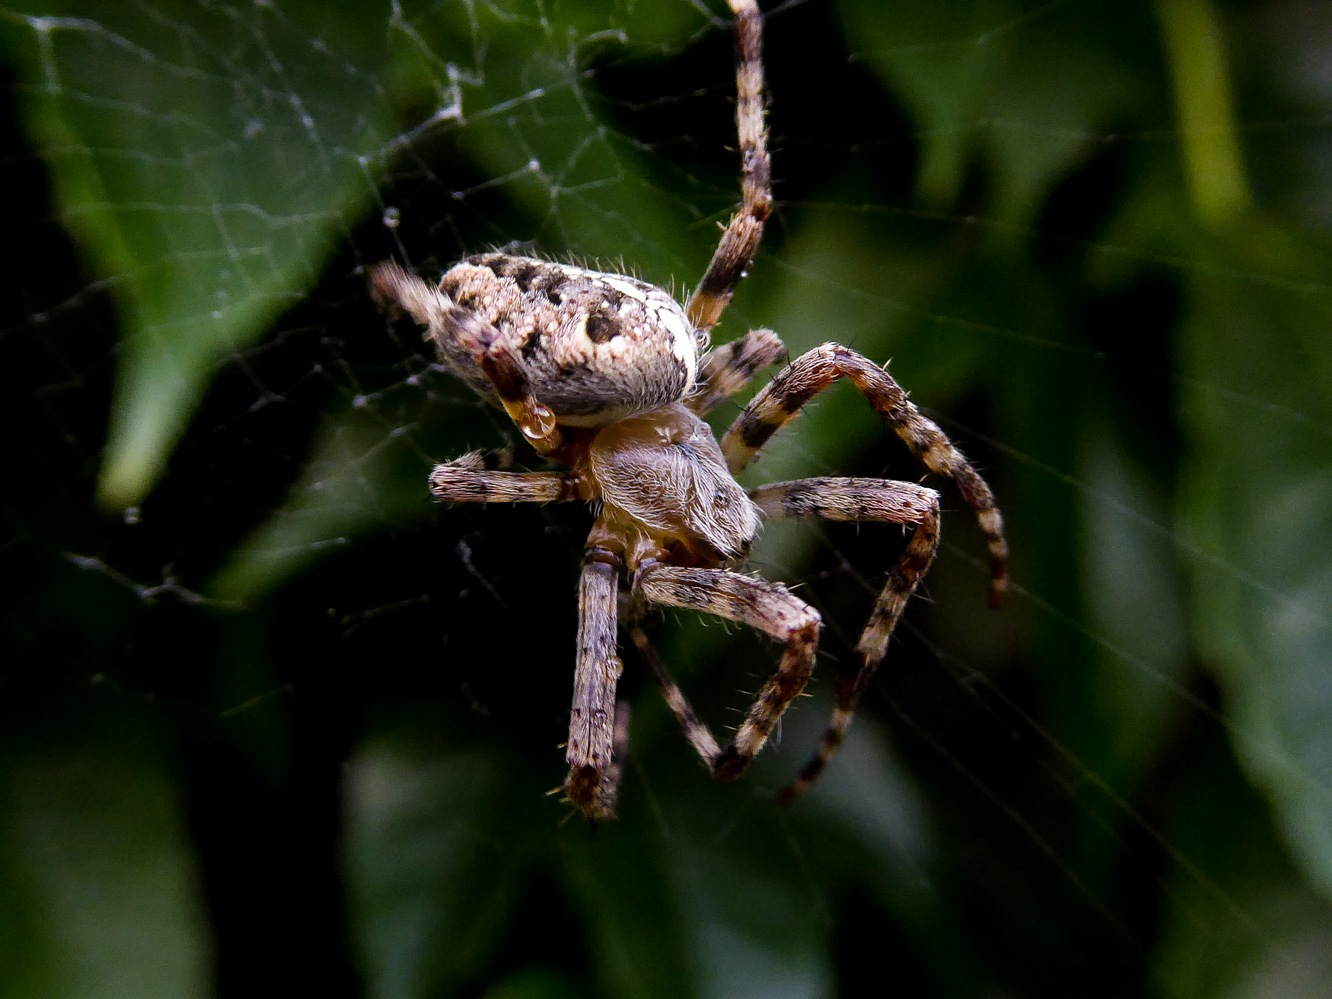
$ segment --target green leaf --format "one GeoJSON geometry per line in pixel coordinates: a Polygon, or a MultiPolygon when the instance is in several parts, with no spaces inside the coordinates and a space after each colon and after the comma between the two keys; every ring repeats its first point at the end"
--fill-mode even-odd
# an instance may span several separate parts
{"type": "Polygon", "coordinates": [[[1332,800],[1326,790],[1332,768],[1332,667],[1332,500],[1332,346],[1332,298],[1325,279],[1332,273],[1332,248],[1260,222],[1225,241],[1226,256],[1193,271],[1183,332],[1183,409],[1193,444],[1181,502],[1182,529],[1193,546],[1194,620],[1198,641],[1224,684],[1234,746],[1248,772],[1270,799],[1293,852],[1326,894],[1332,895],[1332,800]]]}
{"type": "Polygon", "coordinates": [[[383,414],[352,409],[336,413],[313,448],[303,474],[283,502],[227,556],[208,584],[209,592],[227,601],[254,601],[271,592],[301,570],[368,531],[421,515],[430,506],[426,478],[431,464],[409,437],[383,425],[383,414]]]}
{"type": "Polygon", "coordinates": [[[986,215],[1016,224],[1028,224],[1055,183],[1093,148],[1108,124],[1136,109],[1151,113],[1157,99],[1145,84],[1154,68],[1141,66],[1145,49],[1140,40],[1153,34],[1156,26],[1135,7],[1074,5],[1044,9],[1034,18],[1029,5],[1012,0],[975,0],[967,3],[841,4],[846,30],[869,65],[905,103],[919,127],[923,155],[917,193],[928,205],[949,205],[959,196],[970,164],[982,157],[994,175],[989,183],[998,202],[986,215]]]}
{"type": "Polygon", "coordinates": [[[1168,51],[1188,181],[1195,209],[1210,224],[1227,222],[1246,212],[1251,201],[1241,159],[1222,24],[1214,6],[1205,0],[1158,0],[1157,6],[1168,51]]]}
{"type": "Polygon", "coordinates": [[[360,747],[348,763],[346,865],[355,953],[373,995],[390,999],[455,993],[484,970],[501,940],[503,927],[517,901],[528,858],[512,842],[504,849],[506,776],[499,754],[461,748],[441,754],[424,751],[420,738],[404,738],[402,732],[376,736],[360,747]]]}
{"type": "Polygon", "coordinates": [[[143,735],[154,723],[147,715],[110,723],[85,713],[43,715],[41,736],[16,749],[9,738],[0,749],[0,902],[0,996],[80,997],[117,995],[179,999],[209,996],[210,946],[195,859],[189,847],[181,793],[157,747],[143,735]]]}
{"type": "Polygon", "coordinates": [[[1187,762],[1188,772],[1174,775],[1179,794],[1174,797],[1168,835],[1173,848],[1189,862],[1174,867],[1165,882],[1161,923],[1151,961],[1156,988],[1151,994],[1176,999],[1249,999],[1273,995],[1288,999],[1322,999],[1332,970],[1332,910],[1292,866],[1259,800],[1222,749],[1221,732],[1197,732],[1198,740],[1208,751],[1187,762]]]}
{"type": "Polygon", "coordinates": [[[44,4],[41,15],[7,12],[0,29],[23,86],[22,116],[35,144],[51,168],[60,218],[81,246],[95,281],[112,293],[123,327],[111,420],[98,490],[103,506],[114,509],[138,503],[154,484],[221,360],[255,342],[276,315],[302,301],[339,237],[344,236],[375,192],[367,164],[383,147],[391,112],[374,77],[387,55],[381,33],[366,32],[353,16],[322,5],[203,6],[165,1],[146,12],[131,6],[71,2],[58,12],[44,4]]]}

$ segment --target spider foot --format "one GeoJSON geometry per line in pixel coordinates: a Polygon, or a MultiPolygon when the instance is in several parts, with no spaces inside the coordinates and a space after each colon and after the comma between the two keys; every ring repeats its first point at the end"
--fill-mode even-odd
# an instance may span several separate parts
{"type": "Polygon", "coordinates": [[[815,782],[821,776],[830,760],[842,743],[846,729],[830,728],[817,754],[806,763],[797,776],[777,793],[774,800],[780,805],[789,805],[802,796],[815,782]]]}
{"type": "Polygon", "coordinates": [[[566,800],[574,805],[589,819],[595,821],[607,821],[617,819],[616,806],[618,783],[618,768],[608,771],[592,766],[571,768],[563,786],[566,800]]]}
{"type": "Polygon", "coordinates": [[[752,756],[741,753],[735,746],[731,745],[722,750],[711,763],[713,777],[720,782],[725,783],[736,780],[745,772],[752,761],[752,756]]]}

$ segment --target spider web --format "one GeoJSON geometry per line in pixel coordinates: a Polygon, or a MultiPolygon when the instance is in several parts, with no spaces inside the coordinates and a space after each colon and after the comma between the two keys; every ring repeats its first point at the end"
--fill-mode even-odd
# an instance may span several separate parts
{"type": "MultiPolygon", "coordinates": [[[[771,325],[794,354],[833,338],[880,360],[986,473],[1009,519],[1016,585],[1000,614],[986,611],[984,545],[959,497],[945,487],[944,547],[833,767],[804,802],[782,811],[768,801],[815,745],[832,686],[903,539],[872,525],[771,524],[752,568],[798,587],[827,623],[816,684],[741,786],[712,786],[628,651],[623,688],[635,711],[622,821],[591,833],[543,793],[559,781],[575,626],[577,565],[590,516],[582,508],[431,508],[423,481],[433,460],[514,442],[512,428],[438,369],[408,323],[388,323],[368,299],[364,268],[389,257],[431,274],[466,252],[503,245],[623,270],[683,292],[700,276],[737,196],[729,22],[717,9],[681,0],[581,10],[529,2],[397,4],[349,12],[300,3],[162,3],[4,6],[0,37],[10,82],[3,163],[15,249],[0,330],[10,477],[0,828],[1,982],[16,994],[205,994],[273,980],[380,994],[850,994],[871,974],[909,994],[1324,995],[1332,950],[1332,673],[1332,500],[1328,243],[1332,35],[1325,11],[1291,2],[1221,8],[1186,0],[1130,11],[1103,1],[969,5],[788,2],[768,11],[767,47],[777,218],[716,339],[771,325]]],[[[921,475],[859,397],[842,385],[778,436],[745,483],[821,474],[921,475]]],[[[776,651],[746,631],[670,614],[653,633],[662,654],[714,726],[733,725],[776,651]]]]}

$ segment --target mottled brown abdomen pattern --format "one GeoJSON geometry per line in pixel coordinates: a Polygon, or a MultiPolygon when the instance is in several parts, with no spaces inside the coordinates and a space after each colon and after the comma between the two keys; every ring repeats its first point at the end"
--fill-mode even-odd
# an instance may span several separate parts
{"type": "MultiPolygon", "coordinates": [[[[701,336],[688,321],[681,306],[662,290],[627,276],[607,274],[543,260],[496,253],[468,257],[450,269],[440,281],[440,290],[456,304],[509,337],[521,354],[536,397],[552,409],[561,423],[577,426],[601,426],[681,400],[693,387],[697,375],[701,336]]],[[[490,396],[490,387],[475,378],[475,363],[467,356],[453,356],[460,348],[441,339],[436,341],[445,361],[479,393],[490,396]]]]}

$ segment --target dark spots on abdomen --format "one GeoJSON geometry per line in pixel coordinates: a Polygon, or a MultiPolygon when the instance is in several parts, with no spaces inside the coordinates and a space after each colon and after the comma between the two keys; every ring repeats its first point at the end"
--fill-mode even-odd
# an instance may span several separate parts
{"type": "Polygon", "coordinates": [[[508,258],[502,254],[485,254],[465,257],[460,262],[487,269],[498,276],[501,272],[501,266],[508,258]]]}
{"type": "Polygon", "coordinates": [[[587,318],[585,326],[587,335],[592,342],[599,344],[605,343],[621,335],[622,331],[618,322],[600,314],[592,314],[587,318]]]}
{"type": "Polygon", "coordinates": [[[543,337],[534,329],[520,347],[520,353],[525,361],[531,362],[544,352],[544,348],[543,337]]]}
{"type": "Polygon", "coordinates": [[[506,266],[501,268],[500,273],[513,279],[521,290],[525,292],[531,292],[542,276],[542,268],[527,260],[515,259],[506,262],[506,266]]]}

